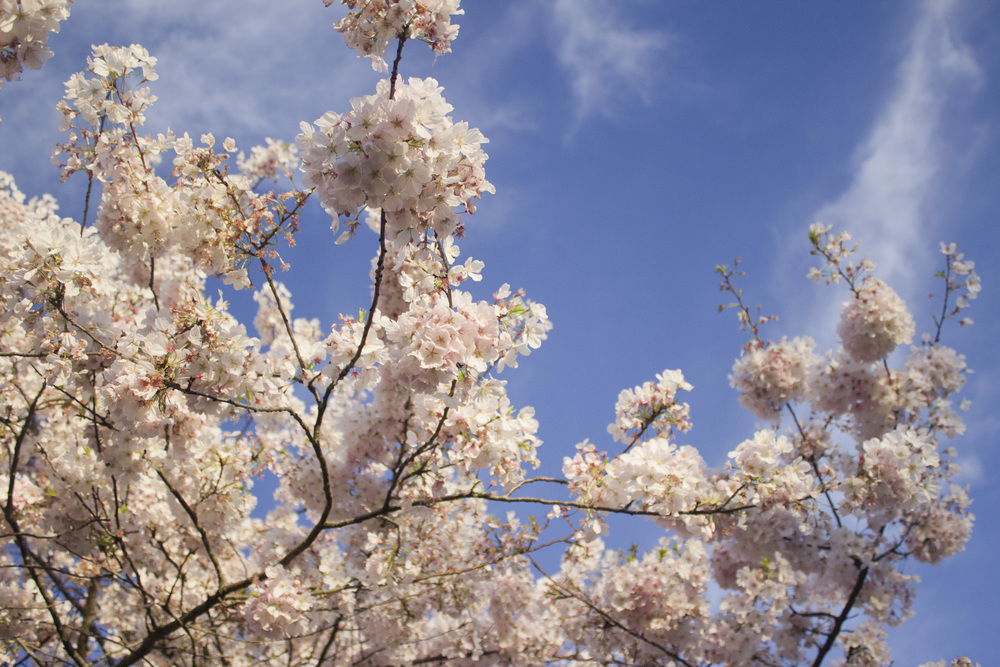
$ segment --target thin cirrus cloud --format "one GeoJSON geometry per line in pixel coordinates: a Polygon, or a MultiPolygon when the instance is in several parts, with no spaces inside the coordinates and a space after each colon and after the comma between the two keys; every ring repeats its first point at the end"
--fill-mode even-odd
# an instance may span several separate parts
{"type": "Polygon", "coordinates": [[[343,41],[332,25],[343,13],[325,8],[319,3],[289,0],[295,11],[259,0],[245,0],[238,13],[225,6],[187,0],[152,7],[130,0],[131,20],[143,27],[151,43],[149,48],[159,59],[159,114],[171,125],[198,134],[203,131],[233,128],[260,135],[269,134],[287,140],[293,139],[300,121],[312,121],[330,107],[344,106],[346,98],[366,91],[376,76],[352,55],[326,48],[343,41]],[[166,30],[155,31],[152,26],[164,26],[166,30]]]}
{"type": "Polygon", "coordinates": [[[6,86],[0,99],[0,115],[8,127],[34,127],[34,131],[26,134],[0,133],[0,168],[15,170],[23,181],[48,184],[42,191],[52,189],[57,173],[47,159],[54,145],[65,138],[57,131],[58,115],[53,109],[64,93],[62,83],[72,73],[84,69],[93,44],[127,45],[138,42],[157,58],[158,79],[148,85],[157,99],[149,111],[144,132],[153,134],[171,129],[178,134],[188,132],[196,141],[203,132],[235,137],[240,148],[245,150],[269,136],[291,142],[299,131],[299,121],[311,122],[329,109],[344,109],[349,98],[372,91],[377,77],[368,65],[343,48],[343,39],[332,26],[343,13],[314,0],[287,0],[279,6],[264,0],[241,0],[238,12],[228,3],[206,3],[199,0],[174,0],[169,3],[152,3],[145,0],[108,0],[97,3],[77,3],[61,31],[50,39],[56,54],[41,72],[31,72],[22,85],[6,86]]]}
{"type": "Polygon", "coordinates": [[[835,230],[851,230],[862,242],[862,251],[878,260],[878,276],[902,288],[913,283],[915,267],[927,267],[928,233],[934,231],[930,217],[946,166],[946,107],[956,96],[976,88],[982,76],[979,67],[955,26],[959,4],[953,0],[925,0],[919,9],[906,52],[897,69],[895,87],[877,116],[870,133],[856,150],[852,180],[844,192],[818,209],[814,219],[833,225],[835,230]]]}
{"type": "Polygon", "coordinates": [[[650,65],[665,48],[668,39],[662,32],[632,28],[624,23],[615,4],[606,0],[556,0],[552,6],[554,26],[557,35],[555,47],[558,61],[568,74],[576,106],[576,119],[578,123],[595,114],[611,117],[618,108],[620,100],[633,95],[645,99],[649,87],[650,65]]]}
{"type": "Polygon", "coordinates": [[[148,115],[148,131],[188,132],[196,138],[203,132],[223,132],[257,141],[268,135],[287,140],[294,139],[300,120],[311,121],[330,108],[341,108],[349,97],[371,89],[376,78],[369,68],[341,47],[342,39],[332,26],[344,13],[314,0],[287,0],[279,5],[263,0],[241,0],[237,9],[226,3],[207,3],[200,0],[174,0],[169,3],[151,3],[146,0],[109,0],[99,3],[81,3],[75,6],[63,32],[70,42],[59,47],[74,54],[75,69],[82,69],[91,44],[125,45],[136,41],[156,57],[159,79],[151,84],[152,93],[159,98],[148,115]]]}

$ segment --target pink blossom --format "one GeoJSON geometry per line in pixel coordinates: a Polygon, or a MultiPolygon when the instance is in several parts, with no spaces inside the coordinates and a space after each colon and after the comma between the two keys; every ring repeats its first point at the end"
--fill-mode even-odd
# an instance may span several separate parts
{"type": "Polygon", "coordinates": [[[729,378],[730,384],[740,392],[739,403],[759,418],[771,421],[777,421],[786,404],[802,400],[806,390],[806,380],[818,361],[813,352],[815,344],[811,338],[796,338],[789,342],[783,339],[778,343],[753,348],[734,364],[732,373],[729,378]]]}
{"type": "Polygon", "coordinates": [[[911,342],[915,331],[915,324],[903,301],[893,289],[880,280],[868,276],[849,302],[844,303],[838,330],[844,348],[853,360],[861,362],[871,362],[883,359],[899,345],[911,342]]]}

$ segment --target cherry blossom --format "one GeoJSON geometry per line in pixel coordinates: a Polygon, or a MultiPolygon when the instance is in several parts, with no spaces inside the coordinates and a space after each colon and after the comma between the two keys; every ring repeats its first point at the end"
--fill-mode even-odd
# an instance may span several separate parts
{"type": "Polygon", "coordinates": [[[800,401],[805,394],[809,377],[818,361],[813,352],[815,344],[811,338],[796,338],[789,342],[783,339],[778,343],[754,348],[735,363],[729,383],[740,392],[740,404],[759,418],[771,421],[779,417],[787,403],[800,401]]]}
{"type": "MultiPolygon", "coordinates": [[[[460,0],[402,0],[390,2],[357,0],[347,0],[342,3],[351,10],[346,17],[335,24],[336,31],[343,33],[348,47],[357,51],[359,55],[370,58],[376,71],[387,71],[384,56],[388,44],[401,36],[426,42],[437,55],[450,52],[451,41],[457,36],[459,26],[450,24],[451,16],[464,13],[459,7],[460,0]]],[[[328,7],[335,0],[323,0],[328,7]]]]}
{"type": "Polygon", "coordinates": [[[488,141],[478,130],[463,122],[453,123],[448,114],[452,109],[441,94],[442,89],[434,79],[412,79],[393,88],[387,80],[380,81],[377,94],[352,100],[352,111],[342,115],[329,112],[312,124],[303,123],[296,141],[301,157],[306,186],[316,188],[319,199],[333,218],[333,230],[338,231],[340,215],[349,219],[345,240],[356,229],[359,209],[370,208],[381,209],[388,228],[388,238],[401,243],[418,240],[420,233],[430,229],[443,239],[461,230],[457,210],[460,206],[470,213],[475,211],[473,200],[495,189],[485,178],[483,166],[487,156],[480,146],[488,141]]]}

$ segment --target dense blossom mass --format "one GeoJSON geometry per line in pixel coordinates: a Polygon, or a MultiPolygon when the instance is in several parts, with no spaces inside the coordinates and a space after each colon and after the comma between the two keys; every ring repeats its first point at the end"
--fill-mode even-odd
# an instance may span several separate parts
{"type": "MultiPolygon", "coordinates": [[[[395,65],[407,40],[425,41],[440,55],[450,50],[459,0],[346,2],[348,15],[336,24],[349,46],[383,65],[387,46],[397,45],[396,62],[374,93],[302,126],[295,143],[272,140],[241,153],[232,139],[142,134],[157,62],[141,46],[95,46],[85,72],[72,76],[59,107],[68,138],[53,154],[65,177],[88,180],[81,219],[62,218],[52,196],[27,200],[10,175],[0,173],[0,468],[0,663],[85,665],[438,664],[882,665],[891,662],[885,631],[909,618],[916,584],[907,561],[937,563],[963,549],[974,522],[952,449],[941,445],[965,429],[953,402],[968,373],[964,357],[940,342],[945,321],[958,318],[981,288],[973,266],[953,245],[942,245],[943,308],[932,332],[912,347],[916,325],[900,296],[874,275],[875,262],[858,258],[847,234],[814,224],[809,237],[820,263],[811,277],[848,286],[838,327],[842,347],[819,354],[811,337],[767,341],[724,267],[719,270],[752,337],[730,375],[741,404],[768,424],[735,446],[721,465],[710,466],[682,437],[692,423],[678,392],[694,390],[678,369],[620,393],[606,443],[581,442],[558,478],[533,476],[542,451],[533,409],[513,406],[500,375],[542,345],[551,327],[545,308],[504,283],[486,300],[462,288],[482,279],[483,262],[462,256],[456,243],[481,194],[494,192],[484,172],[483,135],[452,117],[434,79],[398,79],[395,65]],[[331,322],[293,316],[293,294],[274,276],[312,198],[332,218],[331,246],[358,233],[374,247],[371,303],[331,322]],[[650,519],[663,537],[648,551],[619,552],[605,544],[610,514],[650,519]],[[244,323],[210,281],[252,291],[257,315],[244,323]],[[273,499],[257,498],[253,484],[264,473],[278,480],[273,499]],[[560,550],[557,566],[535,557],[541,549],[560,550]],[[532,505],[539,518],[519,519],[514,507],[532,505]]],[[[4,78],[41,63],[46,36],[66,14],[66,3],[49,0],[1,0],[4,78]]]]}
{"type": "Polygon", "coordinates": [[[381,209],[388,225],[389,239],[399,243],[417,242],[425,230],[432,230],[441,238],[452,236],[459,228],[459,207],[474,213],[473,200],[495,189],[485,178],[483,166],[487,156],[480,147],[486,140],[479,131],[463,123],[454,124],[448,114],[452,109],[441,94],[442,89],[432,78],[412,79],[393,88],[387,80],[380,81],[376,95],[352,100],[352,111],[343,116],[329,112],[315,122],[315,127],[304,122],[297,142],[305,175],[304,185],[315,188],[320,201],[333,218],[335,232],[340,215],[355,220],[346,233],[354,232],[358,211],[367,207],[381,209]]]}

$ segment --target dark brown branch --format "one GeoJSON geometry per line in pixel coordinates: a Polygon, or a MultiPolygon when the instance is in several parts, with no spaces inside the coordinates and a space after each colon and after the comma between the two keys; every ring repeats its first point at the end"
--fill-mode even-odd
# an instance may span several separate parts
{"type": "Polygon", "coordinates": [[[100,587],[100,577],[94,577],[91,581],[88,588],[87,597],[84,604],[83,615],[81,621],[77,646],[77,653],[82,656],[89,655],[88,646],[91,632],[95,624],[100,587]]]}
{"type": "MultiPolygon", "coordinates": [[[[654,511],[604,506],[592,505],[571,501],[564,501],[533,497],[511,497],[469,490],[470,491],[433,498],[419,499],[412,501],[412,506],[431,507],[443,503],[474,499],[508,503],[526,503],[539,505],[565,507],[600,513],[621,514],[632,516],[648,516],[657,517],[670,516],[654,511]]],[[[385,505],[378,509],[346,519],[330,522],[325,525],[325,529],[337,529],[367,521],[400,511],[403,507],[394,505],[385,505]]],[[[677,513],[678,516],[690,516],[724,514],[730,514],[755,508],[756,504],[743,506],[685,510],[677,513]]]]}
{"type": "Polygon", "coordinates": [[[826,656],[832,648],[841,631],[843,625],[854,606],[866,580],[867,576],[869,572],[869,568],[865,567],[859,570],[858,577],[852,590],[841,612],[834,620],[833,626],[827,636],[827,640],[821,648],[812,664],[812,667],[820,667],[826,656]]]}

